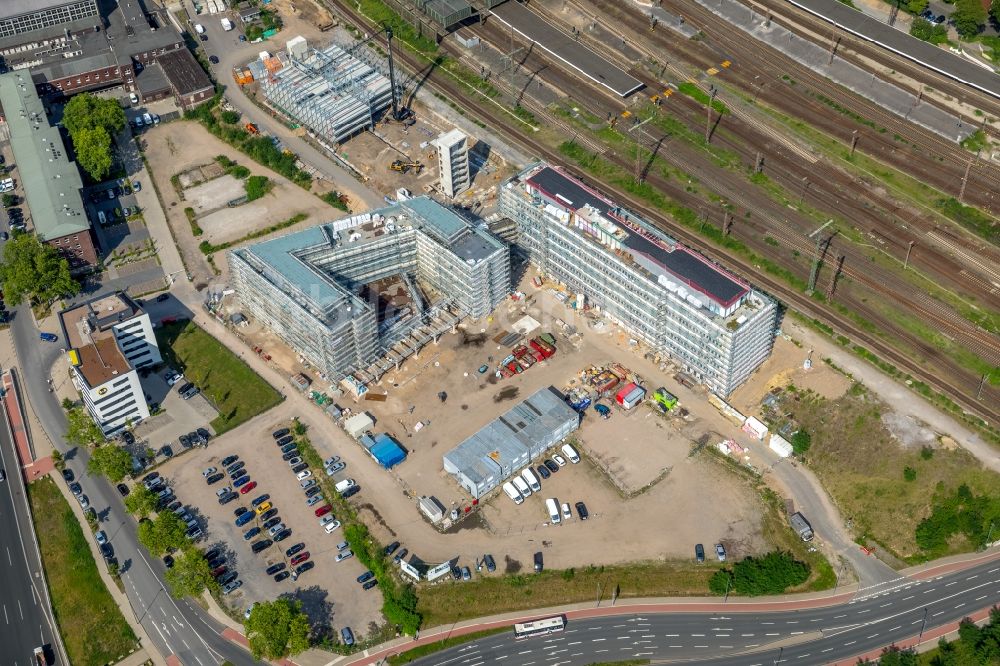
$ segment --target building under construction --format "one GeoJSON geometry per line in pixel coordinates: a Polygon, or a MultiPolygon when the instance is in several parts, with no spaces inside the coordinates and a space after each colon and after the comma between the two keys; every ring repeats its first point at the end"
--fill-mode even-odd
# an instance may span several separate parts
{"type": "Polygon", "coordinates": [[[392,103],[393,97],[390,77],[384,73],[380,58],[362,43],[349,47],[332,44],[321,50],[310,48],[302,37],[298,37],[288,42],[288,62],[283,68],[263,78],[261,87],[269,103],[325,139],[335,143],[341,143],[359,132],[371,128],[392,103]]]}

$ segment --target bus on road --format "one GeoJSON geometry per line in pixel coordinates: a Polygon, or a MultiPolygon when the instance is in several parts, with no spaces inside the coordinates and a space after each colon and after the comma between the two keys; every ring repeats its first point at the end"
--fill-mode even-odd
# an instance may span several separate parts
{"type": "Polygon", "coordinates": [[[566,625],[565,616],[561,615],[542,619],[533,620],[529,622],[517,623],[514,626],[515,639],[521,639],[563,631],[566,625]]]}

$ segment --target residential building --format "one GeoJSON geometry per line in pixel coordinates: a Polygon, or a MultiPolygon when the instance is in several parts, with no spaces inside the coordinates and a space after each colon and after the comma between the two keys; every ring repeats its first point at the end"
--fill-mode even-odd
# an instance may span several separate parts
{"type": "Polygon", "coordinates": [[[476,500],[501,485],[506,479],[541,456],[544,452],[564,439],[579,426],[579,415],[553,387],[546,387],[536,392],[501,416],[489,423],[443,456],[443,468],[476,500]]]}
{"type": "Polygon", "coordinates": [[[671,359],[717,394],[727,396],[742,383],[769,357],[777,330],[779,310],[777,302],[744,280],[673,238],[645,220],[555,166],[538,164],[528,167],[502,186],[499,201],[500,212],[518,224],[519,244],[542,273],[583,298],[609,320],[619,324],[658,353],[671,359]]]}
{"type": "Polygon", "coordinates": [[[10,135],[10,142],[35,233],[41,241],[57,249],[68,262],[72,273],[89,271],[97,265],[98,259],[91,228],[81,197],[82,180],[77,165],[68,159],[59,129],[49,124],[45,108],[27,72],[15,71],[0,75],[0,102],[10,135]]]}
{"type": "Polygon", "coordinates": [[[82,395],[85,406],[105,435],[113,435],[129,424],[141,421],[149,416],[149,409],[139,380],[138,369],[157,364],[162,360],[149,316],[126,294],[119,292],[76,305],[59,313],[63,335],[67,342],[68,355],[74,383],[82,395]]]}
{"type": "Polygon", "coordinates": [[[353,375],[363,383],[374,380],[466,317],[478,319],[487,316],[510,292],[509,248],[485,230],[428,197],[421,197],[304,230],[228,252],[233,284],[246,314],[257,317],[333,382],[353,375]]]}
{"type": "Polygon", "coordinates": [[[439,170],[439,176],[441,192],[449,198],[453,198],[470,186],[471,180],[468,140],[467,136],[458,129],[453,129],[434,140],[432,144],[437,150],[439,170]]]}

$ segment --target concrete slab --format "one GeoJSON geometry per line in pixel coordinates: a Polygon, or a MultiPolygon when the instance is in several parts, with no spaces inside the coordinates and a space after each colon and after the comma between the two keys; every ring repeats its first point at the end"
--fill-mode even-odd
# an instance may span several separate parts
{"type": "Polygon", "coordinates": [[[628,74],[578,42],[571,36],[555,28],[544,19],[518,2],[508,2],[493,9],[492,16],[512,29],[526,39],[537,44],[544,50],[566,65],[622,97],[626,97],[642,87],[643,83],[628,74]]]}

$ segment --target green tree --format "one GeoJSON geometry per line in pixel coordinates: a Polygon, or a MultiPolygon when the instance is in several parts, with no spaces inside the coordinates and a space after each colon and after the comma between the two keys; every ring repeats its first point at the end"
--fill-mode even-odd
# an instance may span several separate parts
{"type": "Polygon", "coordinates": [[[71,399],[67,397],[62,399],[61,405],[64,410],[68,411],[72,409],[76,406],[76,402],[71,399]]]}
{"type": "Polygon", "coordinates": [[[310,626],[307,615],[301,610],[301,602],[288,599],[278,599],[272,602],[257,603],[245,623],[245,628],[251,651],[255,659],[264,658],[274,660],[300,653],[309,647],[310,626]]]}
{"type": "Polygon", "coordinates": [[[791,438],[791,442],[795,455],[803,455],[808,451],[811,445],[811,436],[807,431],[800,429],[793,434],[791,438]]]}
{"type": "Polygon", "coordinates": [[[723,570],[715,574],[710,580],[710,591],[719,595],[726,593],[727,576],[731,576],[730,593],[748,596],[756,596],[782,593],[789,588],[802,584],[808,579],[810,570],[808,564],[796,560],[789,552],[773,551],[760,557],[748,557],[734,565],[731,570],[723,570]]]}
{"type": "Polygon", "coordinates": [[[62,471],[65,467],[65,461],[60,451],[53,449],[50,456],[54,466],[56,469],[62,471]]]}
{"type": "Polygon", "coordinates": [[[916,38],[936,44],[947,42],[947,28],[943,25],[937,24],[933,24],[925,19],[919,17],[914,19],[911,25],[910,34],[916,38]]]}
{"type": "Polygon", "coordinates": [[[908,12],[918,15],[927,9],[930,0],[908,0],[905,7],[908,12]]]}
{"type": "Polygon", "coordinates": [[[119,132],[125,127],[126,121],[124,110],[114,99],[106,99],[87,93],[82,93],[71,98],[64,108],[62,122],[71,136],[85,129],[103,128],[110,136],[119,132]]]}
{"type": "Polygon", "coordinates": [[[103,433],[87,412],[81,407],[77,407],[67,412],[68,427],[65,438],[67,442],[79,446],[88,446],[100,444],[106,440],[103,433]]]}
{"type": "Polygon", "coordinates": [[[0,198],[0,202],[4,208],[8,208],[13,206],[17,204],[19,198],[15,195],[10,193],[4,193],[0,198]]]}
{"type": "Polygon", "coordinates": [[[986,22],[987,12],[979,0],[956,0],[955,9],[951,16],[952,22],[960,36],[965,39],[969,39],[975,37],[986,22]]]}
{"type": "Polygon", "coordinates": [[[166,571],[165,577],[171,589],[171,593],[178,598],[185,596],[198,596],[206,589],[213,589],[219,586],[213,577],[209,565],[202,552],[191,544],[184,548],[180,556],[175,558],[173,567],[166,571]]]}
{"type": "Polygon", "coordinates": [[[138,483],[124,500],[126,508],[129,512],[142,518],[147,516],[157,508],[157,499],[156,495],[142,485],[138,483]]]}
{"type": "Polygon", "coordinates": [[[118,445],[109,443],[98,447],[92,452],[88,465],[88,471],[92,474],[102,474],[114,483],[119,482],[132,471],[132,456],[128,451],[118,445]]]}
{"type": "Polygon", "coordinates": [[[80,290],[80,284],[70,276],[68,263],[55,248],[41,243],[35,234],[16,234],[4,246],[3,261],[0,265],[0,275],[6,302],[14,304],[19,303],[26,298],[34,302],[48,303],[60,297],[76,295],[80,290]]]}
{"type": "Polygon", "coordinates": [[[1000,0],[992,0],[989,11],[990,16],[994,22],[1000,24],[1000,0]]]}
{"type": "MultiPolygon", "coordinates": [[[[916,666],[920,663],[917,654],[911,649],[902,649],[894,645],[884,648],[877,662],[880,666],[916,666]]],[[[859,660],[858,664],[872,664],[867,660],[859,660]]]]}
{"type": "Polygon", "coordinates": [[[234,124],[238,122],[241,116],[235,111],[230,110],[226,110],[221,112],[220,117],[223,122],[230,124],[234,124]]]}
{"type": "Polygon", "coordinates": [[[83,128],[71,135],[76,153],[76,159],[81,168],[95,181],[101,181],[110,173],[113,162],[112,155],[112,138],[103,127],[83,128]]]}
{"type": "Polygon", "coordinates": [[[179,549],[190,543],[185,534],[187,527],[176,514],[170,511],[166,511],[157,514],[156,519],[144,521],[139,524],[137,533],[139,542],[154,556],[158,556],[172,549],[179,549]]]}

